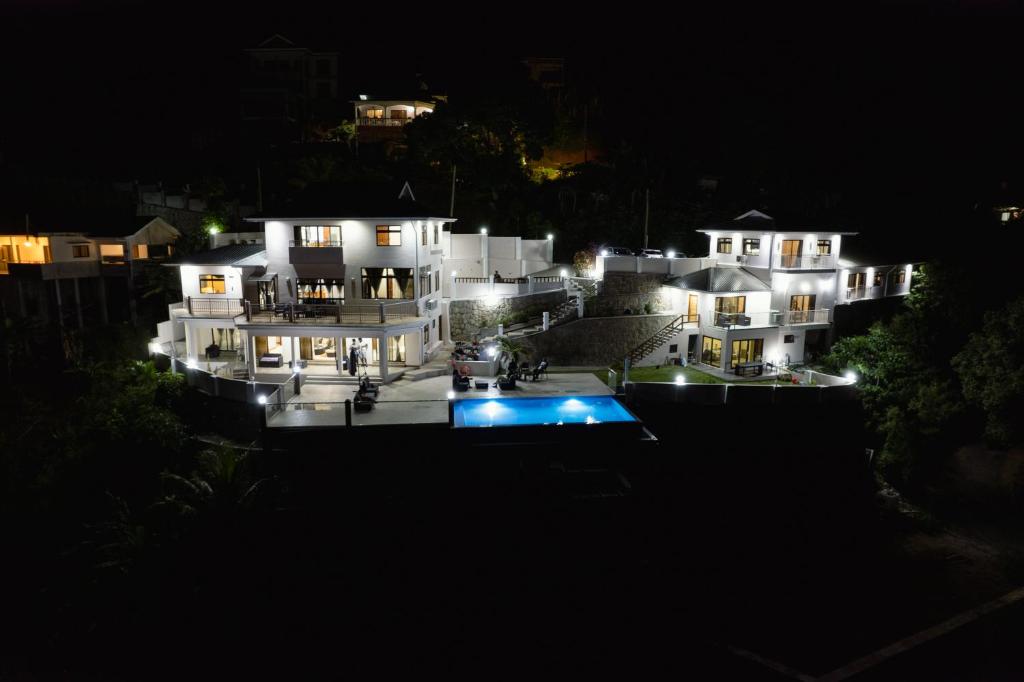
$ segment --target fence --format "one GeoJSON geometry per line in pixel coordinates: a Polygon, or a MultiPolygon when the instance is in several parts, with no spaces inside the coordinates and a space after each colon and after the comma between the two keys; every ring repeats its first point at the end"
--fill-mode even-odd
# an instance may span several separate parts
{"type": "Polygon", "coordinates": [[[211,365],[208,370],[200,366],[190,366],[187,361],[176,358],[171,358],[163,352],[157,354],[169,359],[171,372],[183,375],[188,385],[210,395],[237,402],[258,403],[261,397],[266,397],[268,404],[279,391],[283,390],[278,399],[288,400],[295,395],[295,385],[297,380],[301,386],[305,376],[294,374],[286,378],[282,374],[283,384],[278,384],[249,381],[222,375],[225,366],[230,367],[229,363],[203,363],[211,365]]]}
{"type": "Polygon", "coordinates": [[[799,406],[855,400],[857,396],[857,387],[851,384],[836,385],[796,386],[784,384],[773,385],[717,384],[678,384],[663,382],[630,383],[625,384],[627,402],[642,401],[705,405],[762,405],[799,406]]]}
{"type": "Polygon", "coordinates": [[[400,301],[393,303],[363,304],[302,304],[288,303],[268,305],[261,305],[246,301],[244,310],[246,321],[279,324],[341,324],[345,323],[374,324],[382,324],[388,321],[418,317],[418,309],[415,301],[400,301]]]}
{"type": "Polygon", "coordinates": [[[368,411],[359,410],[353,400],[337,401],[299,402],[269,401],[265,407],[268,428],[351,427],[392,427],[398,425],[429,425],[450,426],[449,400],[443,399],[430,400],[382,401],[373,403],[368,411]]]}

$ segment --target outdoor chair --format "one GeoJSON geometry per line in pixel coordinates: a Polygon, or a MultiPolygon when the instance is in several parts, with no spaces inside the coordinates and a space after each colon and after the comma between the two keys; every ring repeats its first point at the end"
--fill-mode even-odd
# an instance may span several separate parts
{"type": "Polygon", "coordinates": [[[547,372],[548,364],[546,361],[542,361],[533,371],[532,376],[532,381],[537,381],[542,374],[547,379],[547,372]]]}

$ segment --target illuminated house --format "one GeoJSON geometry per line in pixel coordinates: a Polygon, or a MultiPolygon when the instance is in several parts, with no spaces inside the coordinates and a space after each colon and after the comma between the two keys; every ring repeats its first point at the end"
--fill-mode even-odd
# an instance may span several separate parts
{"type": "Polygon", "coordinates": [[[691,359],[723,371],[764,370],[758,364],[786,365],[799,363],[828,348],[836,305],[909,294],[913,264],[866,266],[841,258],[843,240],[857,233],[823,229],[778,229],[773,218],[754,210],[733,219],[698,231],[709,236],[710,247],[707,257],[651,259],[619,256],[597,259],[600,273],[624,272],[662,276],[662,299],[670,310],[681,315],[675,323],[634,352],[633,361],[638,364],[662,364],[674,357],[691,359]]]}
{"type": "Polygon", "coordinates": [[[159,217],[141,216],[126,221],[112,220],[83,231],[63,231],[55,226],[34,230],[0,235],[0,294],[8,314],[69,328],[81,328],[89,324],[134,319],[136,302],[135,281],[142,268],[165,259],[173,252],[173,243],[180,235],[178,230],[159,217]]]}
{"type": "Polygon", "coordinates": [[[238,375],[300,367],[312,376],[343,376],[358,371],[390,382],[403,368],[422,365],[441,347],[444,321],[440,304],[444,226],[454,220],[418,204],[408,184],[399,189],[349,185],[343,192],[310,187],[291,202],[247,220],[264,224],[264,243],[232,243],[171,263],[180,270],[184,302],[171,307],[171,320],[159,326],[157,342],[184,341],[183,355],[195,362],[234,356],[238,375]]]}
{"type": "Polygon", "coordinates": [[[353,101],[356,132],[360,143],[387,142],[398,142],[404,139],[404,126],[420,116],[432,113],[439,102],[445,99],[441,96],[430,96],[425,91],[408,97],[383,97],[361,94],[353,101]]]}

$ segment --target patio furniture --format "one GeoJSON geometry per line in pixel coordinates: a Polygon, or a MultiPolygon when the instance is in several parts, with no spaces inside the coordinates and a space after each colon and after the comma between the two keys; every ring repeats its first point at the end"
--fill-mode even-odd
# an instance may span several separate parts
{"type": "Polygon", "coordinates": [[[281,368],[283,365],[283,357],[281,354],[273,353],[268,353],[263,355],[259,358],[258,365],[260,367],[268,367],[281,368]]]}
{"type": "Polygon", "coordinates": [[[480,381],[478,380],[474,382],[474,388],[481,390],[486,390],[488,387],[488,381],[480,381]]]}
{"type": "Polygon", "coordinates": [[[452,389],[458,391],[465,391],[469,389],[470,385],[470,378],[461,376],[457,370],[453,370],[452,381],[452,389]]]}
{"type": "Polygon", "coordinates": [[[735,374],[738,376],[759,376],[763,374],[764,368],[764,363],[759,361],[754,362],[738,363],[735,369],[735,374]]]}
{"type": "Polygon", "coordinates": [[[375,401],[369,398],[357,396],[353,402],[354,411],[360,413],[372,411],[375,401]]]}
{"type": "Polygon", "coordinates": [[[542,374],[547,379],[547,370],[548,364],[546,360],[544,360],[532,371],[531,377],[533,381],[537,381],[542,374]]]}
{"type": "Polygon", "coordinates": [[[289,366],[293,368],[297,365],[300,368],[304,369],[308,367],[308,361],[305,359],[300,359],[297,361],[293,361],[289,362],[289,366]]]}
{"type": "Polygon", "coordinates": [[[499,377],[495,385],[501,390],[511,390],[516,388],[516,382],[515,377],[499,377]]]}
{"type": "Polygon", "coordinates": [[[220,347],[216,344],[212,344],[206,347],[205,351],[207,359],[212,359],[219,358],[220,354],[220,347]]]}

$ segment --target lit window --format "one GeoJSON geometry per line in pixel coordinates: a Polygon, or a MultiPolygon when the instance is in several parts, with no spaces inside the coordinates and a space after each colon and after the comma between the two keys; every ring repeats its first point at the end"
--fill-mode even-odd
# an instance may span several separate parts
{"type": "Polygon", "coordinates": [[[74,258],[85,258],[89,256],[89,245],[72,245],[72,254],[74,258]]]}
{"type": "Polygon", "coordinates": [[[719,238],[717,241],[717,253],[732,254],[732,238],[719,238]]]}
{"type": "Polygon", "coordinates": [[[397,225],[376,225],[376,242],[378,246],[401,246],[401,226],[397,225]]]}
{"type": "Polygon", "coordinates": [[[817,240],[817,255],[831,255],[831,240],[817,240]]]}
{"type": "Polygon", "coordinates": [[[743,254],[748,255],[755,256],[759,255],[760,239],[748,238],[743,239],[743,254]]]}
{"type": "Polygon", "coordinates": [[[226,293],[225,275],[204,274],[199,276],[199,285],[200,293],[205,294],[222,294],[226,293]]]}

